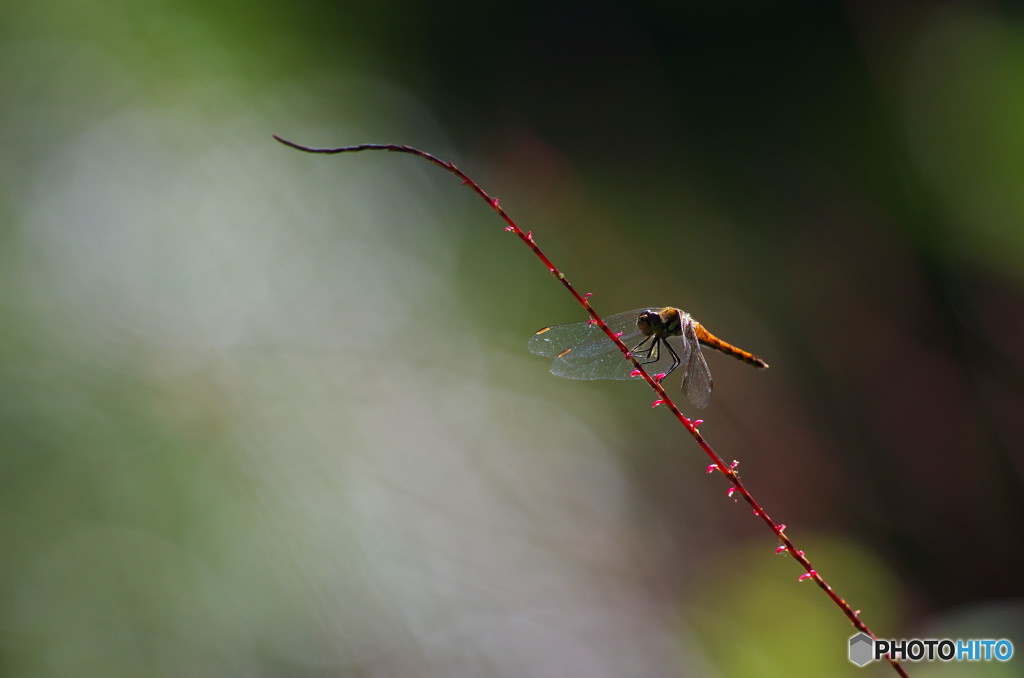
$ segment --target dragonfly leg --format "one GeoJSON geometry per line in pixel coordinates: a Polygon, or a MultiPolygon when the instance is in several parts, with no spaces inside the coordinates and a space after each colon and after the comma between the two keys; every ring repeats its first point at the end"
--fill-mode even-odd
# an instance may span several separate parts
{"type": "Polygon", "coordinates": [[[631,349],[631,352],[640,364],[646,364],[657,361],[658,357],[658,341],[653,335],[644,338],[641,342],[631,349]],[[648,342],[651,342],[650,346],[644,347],[648,342]]]}
{"type": "Polygon", "coordinates": [[[666,375],[670,374],[677,368],[678,368],[681,362],[679,357],[673,347],[669,344],[667,340],[661,340],[669,351],[672,358],[672,364],[665,372],[666,375]]]}

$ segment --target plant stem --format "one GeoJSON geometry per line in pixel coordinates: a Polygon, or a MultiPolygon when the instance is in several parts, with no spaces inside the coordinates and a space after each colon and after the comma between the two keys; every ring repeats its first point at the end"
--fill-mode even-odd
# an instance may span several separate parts
{"type": "MultiPolygon", "coordinates": [[[[526,244],[554,276],[586,311],[592,320],[614,343],[658,396],[654,404],[664,404],[685,428],[712,462],[709,470],[716,469],[724,475],[757,515],[780,540],[784,548],[806,571],[799,580],[812,579],[843,613],[857,630],[877,640],[876,636],[860,618],[859,613],[840,597],[814,568],[802,550],[798,550],[793,542],[785,533],[785,525],[774,521],[746,488],[735,470],[735,464],[727,465],[698,431],[697,424],[686,417],[670,397],[659,381],[650,375],[631,353],[629,349],[607,325],[588,300],[589,295],[581,295],[537,245],[531,232],[525,232],[514,222],[500,205],[498,199],[489,195],[479,185],[450,162],[443,161],[430,153],[405,145],[383,144],[364,144],[332,148],[314,148],[303,146],[274,135],[278,142],[300,151],[318,154],[335,154],[368,150],[398,152],[417,156],[453,174],[485,201],[507,224],[505,230],[513,233],[526,244]]],[[[887,660],[902,677],[908,675],[899,661],[887,656],[887,660]]]]}

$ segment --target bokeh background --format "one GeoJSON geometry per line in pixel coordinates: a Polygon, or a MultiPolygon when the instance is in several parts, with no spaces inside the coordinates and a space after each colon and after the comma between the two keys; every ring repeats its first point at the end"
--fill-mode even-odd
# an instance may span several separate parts
{"type": "MultiPolygon", "coordinates": [[[[705,466],[708,461],[641,383],[560,381],[524,345],[538,326],[582,319],[582,312],[481,200],[432,165],[401,155],[307,156],[272,142],[272,132],[306,144],[409,143],[454,161],[492,193],[604,314],[644,305],[680,305],[718,334],[771,362],[766,373],[709,354],[717,392],[701,429],[824,575],[881,637],[1010,637],[1024,652],[1024,498],[1024,14],[1011,3],[908,2],[486,3],[42,0],[4,4],[0,33],[0,436],[0,676],[536,676],[894,676],[887,666],[856,669],[845,660],[850,624],[776,547],[774,538],[705,466]]],[[[912,676],[1020,675],[1020,659],[1005,665],[910,666],[912,676]]]]}

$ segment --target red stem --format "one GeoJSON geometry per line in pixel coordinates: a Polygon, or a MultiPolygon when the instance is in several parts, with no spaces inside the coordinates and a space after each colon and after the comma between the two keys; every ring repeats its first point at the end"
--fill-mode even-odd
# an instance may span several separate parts
{"type": "MultiPolygon", "coordinates": [[[[287,146],[307,153],[328,154],[374,150],[407,153],[424,159],[458,177],[488,204],[507,224],[506,229],[520,238],[587,312],[594,322],[612,340],[627,359],[632,362],[638,373],[656,393],[659,399],[682,424],[717,468],[732,484],[736,490],[780,540],[787,552],[807,571],[803,578],[811,578],[846,616],[857,630],[877,640],[876,636],[844,599],[840,597],[813,567],[802,551],[798,549],[785,533],[785,525],[776,523],[745,487],[733,467],[726,464],[703,437],[690,419],[685,416],[658,381],[653,378],[631,354],[629,349],[607,325],[585,296],[581,295],[535,243],[531,232],[525,232],[513,221],[499,204],[498,199],[490,196],[479,185],[450,162],[443,161],[429,153],[406,145],[382,144],[364,144],[334,148],[313,148],[300,145],[274,135],[274,139],[287,146]]],[[[908,675],[898,661],[887,656],[887,660],[902,677],[908,675]]]]}

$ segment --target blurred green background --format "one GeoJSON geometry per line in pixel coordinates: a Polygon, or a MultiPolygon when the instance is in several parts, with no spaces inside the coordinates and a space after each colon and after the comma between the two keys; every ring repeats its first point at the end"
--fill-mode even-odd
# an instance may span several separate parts
{"type": "MultiPolygon", "coordinates": [[[[272,132],[305,144],[408,143],[455,162],[495,196],[604,314],[645,305],[676,305],[773,366],[761,374],[720,355],[708,355],[717,390],[702,430],[825,576],[880,636],[1011,637],[1024,652],[1024,492],[1024,15],[1011,3],[757,2],[713,3],[490,3],[160,2],[5,2],[0,30],[0,399],[0,676],[816,676],[895,675],[884,665],[858,670],[845,660],[850,624],[801,573],[747,508],[726,498],[723,479],[703,473],[707,460],[640,383],[560,381],[524,345],[538,326],[583,319],[580,309],[480,200],[443,172],[407,155],[307,156],[273,143],[272,132]]],[[[910,666],[913,676],[1019,675],[1019,658],[1009,665],[910,666]]]]}

